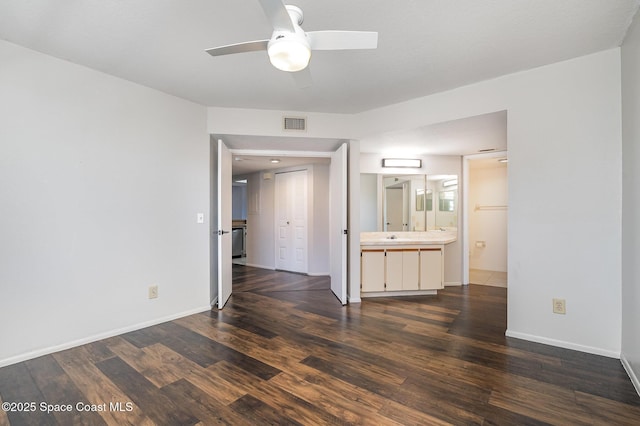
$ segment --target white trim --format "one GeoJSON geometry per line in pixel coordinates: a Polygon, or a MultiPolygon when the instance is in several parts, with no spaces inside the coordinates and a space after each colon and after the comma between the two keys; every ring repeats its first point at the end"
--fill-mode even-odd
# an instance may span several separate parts
{"type": "Polygon", "coordinates": [[[405,291],[393,291],[371,292],[363,292],[361,295],[362,298],[381,297],[409,296],[426,295],[437,295],[437,290],[407,290],[405,291]]]}
{"type": "Polygon", "coordinates": [[[458,281],[454,282],[445,282],[443,283],[444,287],[451,287],[458,286],[462,286],[462,283],[458,281]]]}
{"type": "Polygon", "coordinates": [[[170,315],[152,320],[121,328],[97,334],[87,337],[57,345],[36,350],[8,358],[0,360],[0,367],[6,366],[64,350],[76,347],[97,341],[131,332],[191,315],[211,310],[211,306],[207,305],[179,313],[170,315]]]}
{"type": "Polygon", "coordinates": [[[631,365],[628,361],[626,357],[625,358],[624,353],[621,353],[620,359],[623,366],[631,380],[631,381],[635,388],[639,396],[640,396],[640,381],[638,377],[635,373],[631,365]]]}
{"type": "Polygon", "coordinates": [[[314,276],[312,277],[319,276],[330,276],[330,272],[316,272],[312,273],[310,272],[305,274],[308,276],[314,276]]]}
{"type": "Polygon", "coordinates": [[[362,301],[360,297],[349,297],[349,294],[347,298],[349,304],[350,303],[361,303],[362,301]]]}
{"type": "Polygon", "coordinates": [[[592,347],[554,339],[507,330],[505,333],[506,336],[534,342],[578,351],[598,355],[605,356],[611,358],[620,359],[620,352],[613,351],[600,348],[592,347]]]}

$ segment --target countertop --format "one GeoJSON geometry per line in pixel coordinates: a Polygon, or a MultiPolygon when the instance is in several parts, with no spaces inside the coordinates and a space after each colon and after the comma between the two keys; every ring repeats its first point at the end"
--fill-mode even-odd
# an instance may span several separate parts
{"type": "Polygon", "coordinates": [[[361,232],[360,246],[385,245],[441,245],[450,243],[457,240],[457,229],[447,229],[443,231],[439,230],[434,230],[419,232],[361,232]]]}

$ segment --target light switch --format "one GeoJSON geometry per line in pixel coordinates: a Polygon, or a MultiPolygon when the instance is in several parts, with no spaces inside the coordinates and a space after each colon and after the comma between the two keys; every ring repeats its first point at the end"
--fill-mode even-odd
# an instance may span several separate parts
{"type": "Polygon", "coordinates": [[[204,222],[204,213],[197,213],[197,223],[199,224],[203,224],[204,222]]]}

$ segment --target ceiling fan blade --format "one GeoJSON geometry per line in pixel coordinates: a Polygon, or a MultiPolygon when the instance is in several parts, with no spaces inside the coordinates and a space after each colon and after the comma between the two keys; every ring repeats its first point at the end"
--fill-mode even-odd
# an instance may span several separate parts
{"type": "Polygon", "coordinates": [[[294,32],[295,30],[290,16],[282,0],[259,0],[261,5],[275,31],[287,31],[294,32]]]}
{"type": "Polygon", "coordinates": [[[313,82],[309,66],[301,70],[296,72],[292,72],[291,74],[295,82],[297,87],[301,89],[307,88],[311,86],[313,82]]]}
{"type": "Polygon", "coordinates": [[[378,32],[350,31],[314,31],[306,33],[309,44],[312,50],[339,50],[362,49],[373,49],[377,48],[378,36],[378,32]]]}
{"type": "Polygon", "coordinates": [[[234,44],[211,48],[204,50],[208,53],[213,56],[219,56],[231,54],[267,50],[268,40],[256,40],[258,41],[253,41],[234,44]]]}

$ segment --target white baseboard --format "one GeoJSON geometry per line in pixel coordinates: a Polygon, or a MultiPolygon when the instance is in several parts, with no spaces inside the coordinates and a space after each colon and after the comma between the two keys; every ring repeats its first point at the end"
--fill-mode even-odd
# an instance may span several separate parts
{"type": "Polygon", "coordinates": [[[371,292],[366,292],[361,294],[361,298],[385,297],[408,296],[433,295],[437,295],[437,290],[408,290],[406,291],[393,291],[371,292]]]}
{"type": "Polygon", "coordinates": [[[462,283],[460,282],[444,282],[444,287],[455,286],[462,286],[462,283]]]}
{"type": "Polygon", "coordinates": [[[640,381],[637,376],[631,365],[628,361],[624,355],[624,353],[622,353],[620,357],[623,366],[631,380],[631,381],[635,388],[639,396],[640,396],[640,381]]]}
{"type": "Polygon", "coordinates": [[[361,303],[362,300],[361,300],[360,296],[356,296],[350,297],[348,295],[348,303],[361,303]]]}
{"type": "Polygon", "coordinates": [[[523,333],[507,330],[505,334],[506,336],[553,346],[599,355],[611,358],[620,359],[620,352],[613,351],[600,348],[587,346],[569,342],[523,333]]]}
{"type": "Polygon", "coordinates": [[[210,310],[211,306],[200,307],[148,321],[117,329],[112,330],[61,344],[40,349],[0,360],[0,367],[7,366],[53,353],[72,348],[104,339],[116,336],[173,320],[202,312],[210,310]]]}
{"type": "Polygon", "coordinates": [[[330,276],[330,272],[310,272],[306,274],[309,276],[330,276]]]}

